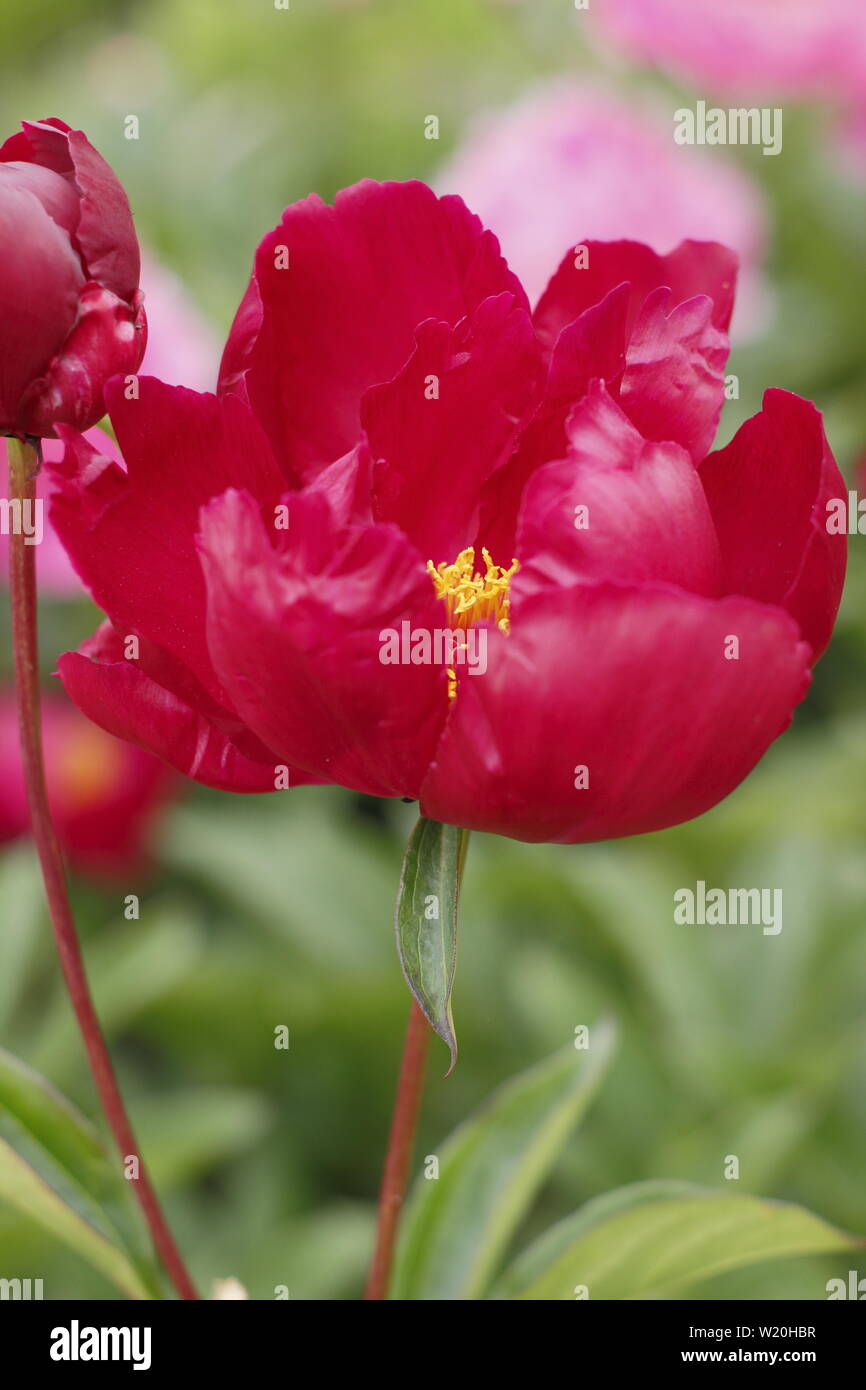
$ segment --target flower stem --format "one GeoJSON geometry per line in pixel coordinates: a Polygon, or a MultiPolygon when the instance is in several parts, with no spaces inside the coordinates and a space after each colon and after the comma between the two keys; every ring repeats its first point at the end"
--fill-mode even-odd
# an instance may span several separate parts
{"type": "MultiPolygon", "coordinates": [[[[17,706],[25,782],[34,839],[37,849],[59,958],[102,1107],[124,1163],[131,1157],[139,1159],[133,1188],[168,1276],[182,1300],[199,1298],[171,1234],[139,1153],[90,993],[68,895],[61,852],[49,809],[45,780],[41,730],[41,704],[38,665],[35,551],[28,543],[22,525],[12,526],[10,553],[10,592],[17,706]]],[[[37,450],[30,444],[7,438],[11,499],[20,503],[23,518],[35,503],[35,481],[39,466],[37,450]]]]}
{"type": "Polygon", "coordinates": [[[376,1245],[365,1294],[365,1300],[382,1300],[386,1299],[400,1212],[405,1194],[416,1128],[422,1099],[425,1067],[432,1031],[420,1008],[413,999],[410,1012],[385,1164],[380,1191],[376,1245]]]}

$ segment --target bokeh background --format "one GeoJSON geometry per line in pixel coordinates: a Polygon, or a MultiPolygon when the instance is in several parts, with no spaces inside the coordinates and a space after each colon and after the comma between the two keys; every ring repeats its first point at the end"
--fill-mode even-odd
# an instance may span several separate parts
{"type": "MultiPolygon", "coordinates": [[[[852,489],[866,444],[865,166],[857,138],[856,82],[768,79],[751,97],[784,108],[784,152],[775,159],[754,148],[687,150],[672,143],[672,112],[725,84],[679,62],[641,56],[604,37],[604,0],[579,14],[569,0],[293,0],[286,12],[263,0],[5,0],[0,17],[2,131],[51,113],[85,129],[125,182],[164,306],[152,349],[169,357],[164,374],[205,386],[246,281],[255,245],[288,202],[361,179],[422,177],[502,212],[502,240],[530,281],[560,220],[565,228],[557,256],[586,235],[645,235],[664,252],[684,233],[739,240],[747,289],[729,369],[739,377],[740,398],[727,404],[720,442],[758,407],[764,386],[785,386],[815,400],[852,489]],[[139,117],[139,139],[126,139],[128,115],[139,117]]],[[[594,847],[531,847],[475,835],[467,864],[454,1006],[462,1058],[447,1083],[445,1048],[434,1051],[418,1154],[428,1153],[504,1079],[569,1041],[576,1025],[613,1011],[624,1035],[613,1070],[530,1220],[528,1235],[605,1190],[644,1178],[677,1178],[722,1188],[725,1155],[739,1155],[742,1190],[796,1200],[848,1230],[866,1232],[866,538],[852,536],[847,592],[836,637],[792,728],[733,797],[697,822],[661,834],[594,847]],[[711,885],[782,887],[785,928],[774,938],[753,927],[675,927],[673,892],[701,878],[711,885]]],[[[56,798],[89,827],[76,859],[74,898],[95,992],[141,1140],[194,1274],[203,1282],[233,1274],[259,1299],[286,1283],[293,1298],[354,1299],[361,1288],[407,1007],[390,925],[400,860],[414,810],[325,788],[243,799],[157,778],[141,796],[121,752],[75,728],[50,758],[56,798]],[[290,1027],[290,1051],[274,1051],[276,1025],[290,1027]],[[140,896],[140,919],[124,918],[126,895],[140,896]],[[129,832],[112,858],[111,824],[129,832]],[[139,833],[148,843],[146,864],[133,853],[139,833]]],[[[0,924],[0,1041],[95,1116],[95,1100],[61,986],[32,851],[16,823],[14,748],[0,763],[0,924]]],[[[47,1297],[110,1298],[113,1289],[70,1251],[0,1206],[1,1273],[44,1277],[47,1297]]],[[[701,1287],[700,1297],[818,1298],[845,1260],[806,1259],[759,1266],[701,1287]]],[[[94,629],[98,615],[72,584],[42,596],[43,670],[94,629]]],[[[3,617],[2,679],[10,676],[8,622],[3,617]]]]}

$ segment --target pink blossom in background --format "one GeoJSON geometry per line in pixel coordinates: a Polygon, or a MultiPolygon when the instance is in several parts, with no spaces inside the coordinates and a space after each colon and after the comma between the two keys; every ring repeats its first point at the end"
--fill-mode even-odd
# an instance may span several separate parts
{"type": "Polygon", "coordinates": [[[205,391],[215,389],[221,349],[210,328],[188,295],[181,280],[144,250],[142,254],[141,280],[149,326],[149,339],[140,374],[155,376],[169,384],[184,385],[196,390],[205,391]]]}
{"type": "Polygon", "coordinates": [[[805,97],[826,96],[866,97],[866,14],[862,0],[725,0],[722,4],[699,3],[695,0],[594,0],[586,17],[616,46],[642,62],[651,63],[693,83],[706,84],[715,94],[805,97]]]}
{"type": "Polygon", "coordinates": [[[436,179],[440,192],[460,192],[486,223],[496,228],[504,253],[533,300],[539,297],[564,246],[587,240],[637,239],[665,254],[685,239],[714,240],[732,247],[741,258],[739,297],[733,336],[754,332],[767,317],[767,294],[758,269],[766,240],[767,217],[760,190],[727,155],[675,145],[670,113],[623,98],[608,87],[562,80],[540,86],[512,107],[480,117],[436,179]]]}
{"type": "Polygon", "coordinates": [[[631,59],[657,67],[711,95],[765,103],[771,100],[828,101],[844,109],[836,150],[850,172],[866,175],[866,7],[863,0],[725,0],[725,4],[700,4],[693,0],[595,0],[586,17],[595,34],[631,59]]]}

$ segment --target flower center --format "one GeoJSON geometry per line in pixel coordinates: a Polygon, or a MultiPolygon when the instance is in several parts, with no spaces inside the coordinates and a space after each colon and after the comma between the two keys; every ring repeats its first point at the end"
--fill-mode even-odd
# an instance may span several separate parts
{"type": "MultiPolygon", "coordinates": [[[[475,547],[468,547],[461,552],[453,563],[442,562],[437,566],[428,560],[427,568],[433,582],[436,596],[444,602],[451,627],[466,629],[478,622],[488,620],[494,622],[505,633],[509,632],[510,581],[520,565],[515,559],[507,570],[495,564],[486,548],[481,551],[485,571],[476,570],[475,547]]],[[[448,698],[456,697],[457,681],[456,670],[448,667],[448,698]]]]}

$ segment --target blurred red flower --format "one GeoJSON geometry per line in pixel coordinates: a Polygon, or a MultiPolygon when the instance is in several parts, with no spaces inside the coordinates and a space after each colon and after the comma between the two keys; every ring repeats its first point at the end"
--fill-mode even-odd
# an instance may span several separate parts
{"type": "Polygon", "coordinates": [[[201,395],[145,378],[134,402],[114,383],[107,394],[126,469],[68,429],[52,514],[78,570],[110,620],[81,652],[64,655],[59,668],[70,695],[95,721],[206,784],[245,792],[305,781],[332,781],[363,792],[419,798],[424,815],[527,840],[584,841],[653,830],[696,816],[730,793],[788,724],[833,626],[845,568],[844,538],[827,535],[824,501],[842,485],[814,406],[777,390],[727,447],[708,455],[722,407],[736,258],[719,244],[686,242],[666,257],[630,241],[571,248],[533,311],[492,236],[455,196],[438,199],[424,185],[363,183],[339,195],[333,209],[314,197],[292,207],[263,242],[225,350],[219,395],[201,395]],[[430,659],[434,636],[444,630],[486,642],[484,669],[430,659]]]}
{"type": "Polygon", "coordinates": [[[53,437],[58,421],[86,430],[104,414],[103,387],[110,375],[135,373],[145,351],[146,327],[139,288],[139,251],[126,194],[110,168],[82,134],[54,118],[25,125],[0,148],[0,433],[53,437]]]}
{"type": "MultiPolygon", "coordinates": [[[[96,876],[113,878],[143,868],[147,861],[147,838],[154,817],[170,793],[175,778],[164,765],[140,749],[111,737],[85,717],[61,695],[43,699],[43,729],[46,775],[51,810],[61,844],[76,868],[96,876]]],[[[30,820],[22,770],[14,694],[0,691],[0,844],[12,841],[29,833],[30,820]]]]}

